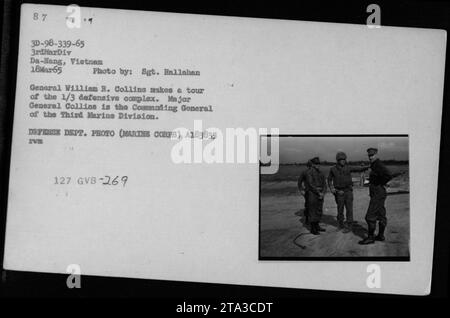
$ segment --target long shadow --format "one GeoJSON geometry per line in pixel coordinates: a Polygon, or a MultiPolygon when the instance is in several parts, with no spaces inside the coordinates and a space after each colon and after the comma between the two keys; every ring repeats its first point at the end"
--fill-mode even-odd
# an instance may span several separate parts
{"type": "MultiPolygon", "coordinates": [[[[351,230],[353,234],[363,239],[367,236],[367,229],[360,224],[358,223],[354,223],[351,230]]],[[[322,215],[321,222],[321,223],[329,225],[337,228],[338,227],[338,223],[336,217],[331,215],[322,215]]],[[[294,213],[295,215],[300,217],[299,221],[301,222],[303,226],[309,230],[310,230],[310,226],[309,223],[306,223],[306,218],[304,214],[304,208],[302,208],[294,213]]]]}
{"type": "MultiPolygon", "coordinates": [[[[330,215],[322,215],[321,222],[319,223],[321,223],[333,226],[333,227],[337,227],[338,225],[336,218],[330,215]]],[[[302,224],[303,226],[309,229],[309,223],[306,223],[306,218],[304,214],[304,208],[302,208],[294,213],[295,215],[300,217],[300,220],[299,220],[302,224]]]]}
{"type": "Polygon", "coordinates": [[[322,217],[320,223],[324,223],[325,224],[330,225],[337,228],[338,227],[338,223],[336,217],[329,215],[322,215],[322,217]]]}
{"type": "Polygon", "coordinates": [[[357,236],[358,236],[363,239],[366,237],[368,232],[367,229],[360,224],[359,223],[355,223],[352,228],[352,232],[357,236]]]}

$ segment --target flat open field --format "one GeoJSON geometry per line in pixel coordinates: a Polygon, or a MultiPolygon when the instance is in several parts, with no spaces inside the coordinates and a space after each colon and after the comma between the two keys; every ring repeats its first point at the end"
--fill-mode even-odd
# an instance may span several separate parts
{"type": "MultiPolygon", "coordinates": [[[[358,223],[350,233],[343,233],[337,230],[337,223],[336,219],[337,211],[334,196],[329,192],[325,195],[322,221],[320,225],[327,230],[317,236],[310,234],[308,229],[305,225],[303,216],[304,200],[297,189],[297,179],[305,166],[281,166],[277,174],[261,176],[261,202],[260,211],[261,215],[260,252],[260,257],[388,257],[409,256],[409,178],[407,173],[392,180],[389,185],[386,203],[388,225],[385,233],[386,241],[364,246],[357,244],[367,233],[367,226],[364,219],[369,202],[369,189],[360,185],[358,181],[360,173],[354,174],[354,218],[358,223]]],[[[408,165],[401,165],[397,166],[387,166],[393,172],[399,172],[408,171],[408,165]]],[[[329,167],[322,167],[321,169],[327,177],[329,167]]]]}

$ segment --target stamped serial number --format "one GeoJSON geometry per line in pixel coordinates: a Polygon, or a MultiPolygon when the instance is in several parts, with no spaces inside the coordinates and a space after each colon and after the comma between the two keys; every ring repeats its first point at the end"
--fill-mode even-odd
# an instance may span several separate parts
{"type": "Polygon", "coordinates": [[[128,180],[128,176],[111,175],[106,175],[102,176],[81,176],[77,177],[65,176],[55,176],[53,185],[69,185],[73,184],[78,185],[96,185],[98,184],[106,186],[120,186],[125,187],[128,180]]]}

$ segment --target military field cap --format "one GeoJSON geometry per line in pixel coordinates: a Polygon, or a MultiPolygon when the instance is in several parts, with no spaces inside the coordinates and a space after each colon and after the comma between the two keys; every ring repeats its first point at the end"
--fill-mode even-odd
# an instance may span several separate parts
{"type": "Polygon", "coordinates": [[[377,153],[378,151],[378,149],[374,148],[368,148],[367,151],[368,155],[373,155],[377,153]]]}
{"type": "Polygon", "coordinates": [[[336,159],[337,161],[342,160],[346,160],[347,158],[346,154],[343,152],[338,152],[336,155],[336,159]]]}
{"type": "Polygon", "coordinates": [[[320,161],[319,157],[315,157],[310,160],[313,164],[320,164],[320,161]]]}

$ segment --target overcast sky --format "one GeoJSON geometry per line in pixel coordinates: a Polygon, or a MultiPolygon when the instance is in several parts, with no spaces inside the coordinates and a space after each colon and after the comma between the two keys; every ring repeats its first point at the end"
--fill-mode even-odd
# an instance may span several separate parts
{"type": "Polygon", "coordinates": [[[378,156],[383,160],[395,159],[396,160],[408,160],[408,137],[365,137],[351,136],[349,137],[280,137],[279,145],[280,149],[280,163],[291,163],[298,162],[303,163],[312,158],[318,156],[320,160],[335,161],[335,156],[338,151],[344,151],[347,155],[347,160],[352,161],[367,160],[367,148],[371,147],[378,148],[378,156]]]}

